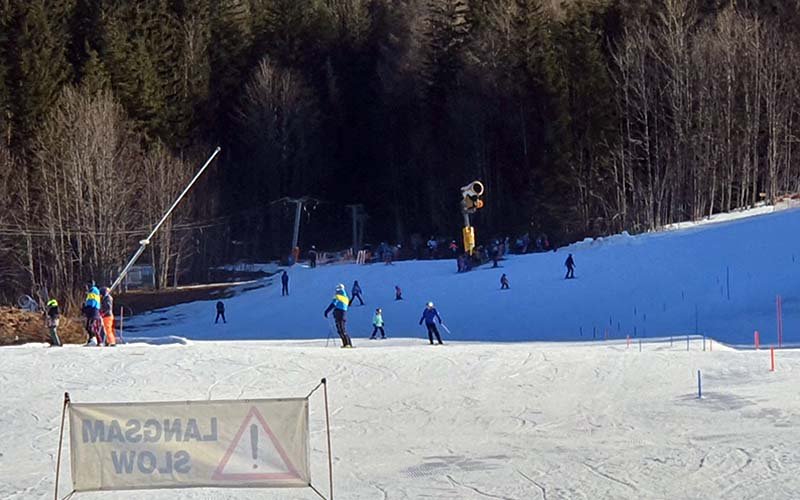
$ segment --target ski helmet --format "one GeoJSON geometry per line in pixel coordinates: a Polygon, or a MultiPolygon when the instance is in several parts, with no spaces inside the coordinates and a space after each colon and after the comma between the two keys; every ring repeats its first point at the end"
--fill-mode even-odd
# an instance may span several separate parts
{"type": "Polygon", "coordinates": [[[58,303],[56,299],[51,299],[46,303],[46,307],[53,307],[58,306],[58,303]]]}
{"type": "Polygon", "coordinates": [[[335,289],[337,291],[345,290],[345,285],[340,283],[340,284],[337,285],[335,289]]]}
{"type": "Polygon", "coordinates": [[[427,307],[432,307],[430,308],[434,307],[434,306],[433,302],[428,302],[427,305],[427,307]]]}

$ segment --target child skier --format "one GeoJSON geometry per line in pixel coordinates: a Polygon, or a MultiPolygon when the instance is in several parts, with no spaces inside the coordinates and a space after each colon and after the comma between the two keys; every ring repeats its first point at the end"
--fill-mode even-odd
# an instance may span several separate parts
{"type": "Polygon", "coordinates": [[[395,291],[396,297],[395,295],[395,300],[403,300],[402,296],[402,292],[401,288],[397,285],[395,287],[395,291]]]}
{"type": "Polygon", "coordinates": [[[509,282],[507,277],[505,273],[503,273],[500,280],[501,284],[501,289],[509,289],[509,282]]]}
{"type": "Polygon", "coordinates": [[[51,345],[56,346],[63,346],[57,334],[57,330],[60,320],[60,315],[58,303],[55,299],[51,299],[46,303],[45,324],[49,330],[51,345]]]}
{"type": "Polygon", "coordinates": [[[381,339],[385,339],[384,322],[382,315],[382,310],[379,308],[377,308],[374,315],[372,322],[374,329],[370,338],[371,340],[376,339],[376,334],[379,329],[381,333],[381,339]]]}
{"type": "Polygon", "coordinates": [[[225,306],[223,302],[219,300],[216,304],[216,311],[215,324],[217,324],[219,319],[222,318],[224,324],[225,322],[226,324],[225,311],[225,306]]]}
{"type": "Polygon", "coordinates": [[[361,294],[362,294],[362,290],[357,280],[355,280],[353,284],[350,302],[352,305],[357,297],[361,305],[365,305],[364,304],[361,294]]]}

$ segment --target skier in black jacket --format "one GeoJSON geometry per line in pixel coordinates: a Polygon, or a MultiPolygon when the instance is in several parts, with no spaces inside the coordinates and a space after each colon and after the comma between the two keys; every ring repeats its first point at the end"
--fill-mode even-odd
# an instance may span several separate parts
{"type": "Polygon", "coordinates": [[[575,264],[571,253],[570,255],[569,253],[568,257],[565,262],[565,266],[567,267],[567,272],[565,276],[565,280],[566,279],[574,278],[574,270],[575,264]]]}

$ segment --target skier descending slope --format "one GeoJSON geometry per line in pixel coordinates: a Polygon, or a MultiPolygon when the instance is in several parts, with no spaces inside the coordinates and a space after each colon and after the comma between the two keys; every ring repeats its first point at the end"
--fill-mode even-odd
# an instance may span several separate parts
{"type": "Polygon", "coordinates": [[[428,302],[426,307],[423,311],[419,324],[421,325],[424,321],[427,328],[430,344],[434,345],[433,338],[434,333],[439,345],[443,344],[438,330],[433,320],[438,319],[440,325],[442,324],[442,320],[438,312],[434,307],[433,302],[428,302]]]}
{"type": "Polygon", "coordinates": [[[333,311],[336,327],[343,344],[342,348],[353,348],[351,340],[345,329],[346,317],[346,312],[350,302],[343,284],[336,285],[334,296],[331,303],[325,310],[324,315],[327,318],[329,312],[333,311]]]}

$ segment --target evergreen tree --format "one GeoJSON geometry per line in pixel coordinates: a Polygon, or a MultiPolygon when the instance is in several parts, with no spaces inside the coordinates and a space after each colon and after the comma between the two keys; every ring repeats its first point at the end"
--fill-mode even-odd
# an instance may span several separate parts
{"type": "Polygon", "coordinates": [[[30,0],[13,0],[9,2],[10,15],[6,55],[8,68],[7,75],[9,99],[8,115],[13,125],[12,141],[19,145],[24,144],[36,126],[56,100],[63,86],[72,79],[72,69],[67,59],[69,40],[67,21],[71,16],[72,4],[66,1],[30,0]]]}
{"type": "Polygon", "coordinates": [[[0,145],[7,146],[10,141],[11,128],[11,124],[8,118],[10,114],[9,75],[9,61],[10,39],[9,35],[11,20],[11,5],[7,2],[0,2],[0,145]]]}

